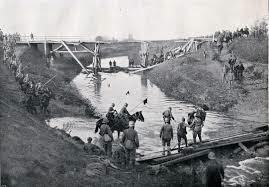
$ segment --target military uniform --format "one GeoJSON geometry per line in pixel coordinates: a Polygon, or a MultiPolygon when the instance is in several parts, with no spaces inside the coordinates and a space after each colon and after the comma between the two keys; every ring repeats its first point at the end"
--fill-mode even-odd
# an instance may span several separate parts
{"type": "Polygon", "coordinates": [[[203,123],[201,119],[199,117],[195,117],[192,125],[193,133],[193,142],[196,143],[196,140],[197,134],[201,143],[202,142],[202,138],[201,135],[203,123]]]}
{"type": "Polygon", "coordinates": [[[206,169],[206,187],[219,187],[223,186],[221,184],[222,180],[224,177],[224,171],[223,166],[214,159],[215,160],[210,160],[206,169]]]}
{"type": "Polygon", "coordinates": [[[178,124],[177,132],[178,144],[178,151],[180,151],[181,139],[181,138],[184,139],[186,146],[186,147],[188,146],[187,141],[187,135],[186,137],[187,132],[186,130],[187,124],[184,122],[182,122],[178,124]]]}
{"type": "Polygon", "coordinates": [[[168,150],[168,154],[170,154],[170,143],[172,138],[173,140],[173,129],[171,124],[167,123],[163,125],[160,132],[160,138],[162,139],[163,153],[164,155],[165,153],[165,147],[167,144],[168,150]]]}
{"type": "Polygon", "coordinates": [[[99,133],[102,138],[102,141],[103,147],[107,156],[111,157],[112,155],[112,146],[113,136],[112,132],[110,128],[107,124],[102,124],[100,128],[100,132],[99,133]],[[110,137],[110,141],[107,141],[104,137],[108,135],[110,137]]]}
{"type": "Polygon", "coordinates": [[[126,106],[125,106],[120,110],[120,114],[124,114],[128,116],[130,116],[129,112],[128,111],[126,106]]]}
{"type": "Polygon", "coordinates": [[[131,127],[129,127],[129,128],[123,131],[122,143],[124,146],[126,150],[126,158],[125,165],[128,164],[130,164],[133,168],[135,164],[135,160],[136,150],[139,146],[139,141],[137,131],[135,130],[131,127]]]}

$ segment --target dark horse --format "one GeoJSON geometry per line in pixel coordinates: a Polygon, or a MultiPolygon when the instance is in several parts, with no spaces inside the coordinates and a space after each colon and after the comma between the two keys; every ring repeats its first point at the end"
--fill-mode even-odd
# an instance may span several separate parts
{"type": "MultiPolygon", "coordinates": [[[[133,114],[128,117],[127,115],[121,114],[116,114],[114,117],[113,121],[109,123],[109,125],[112,131],[112,133],[116,130],[118,133],[118,139],[120,135],[120,132],[122,132],[126,129],[128,128],[128,124],[129,120],[138,121],[136,120],[144,122],[144,117],[142,113],[142,111],[139,111],[133,114]]],[[[104,118],[100,118],[96,123],[95,133],[97,133],[99,128],[101,127],[102,123],[102,122],[104,118]]]]}

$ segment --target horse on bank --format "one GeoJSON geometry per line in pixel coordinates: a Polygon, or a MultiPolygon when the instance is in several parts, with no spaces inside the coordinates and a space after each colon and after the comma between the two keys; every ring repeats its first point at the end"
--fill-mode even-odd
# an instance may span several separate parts
{"type": "MultiPolygon", "coordinates": [[[[108,124],[110,126],[112,133],[115,131],[119,132],[118,133],[118,139],[120,136],[120,132],[122,132],[130,126],[128,126],[129,120],[132,120],[136,122],[137,120],[143,122],[144,122],[144,117],[142,113],[142,111],[138,111],[128,117],[127,115],[121,114],[117,114],[115,115],[113,120],[108,124]]],[[[102,122],[104,118],[100,118],[96,123],[95,133],[97,133],[100,128],[102,124],[102,122]]]]}

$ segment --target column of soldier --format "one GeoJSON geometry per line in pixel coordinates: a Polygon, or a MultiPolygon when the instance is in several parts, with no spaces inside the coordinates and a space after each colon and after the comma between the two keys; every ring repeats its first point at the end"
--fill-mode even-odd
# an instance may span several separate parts
{"type": "Polygon", "coordinates": [[[47,108],[49,103],[49,101],[52,96],[52,92],[46,85],[42,85],[42,83],[40,82],[36,83],[29,77],[28,73],[24,73],[26,67],[23,68],[21,59],[18,58],[15,53],[16,38],[11,35],[7,35],[3,37],[3,53],[4,51],[3,58],[3,64],[7,65],[7,66],[11,72],[15,77],[15,80],[19,83],[21,90],[25,93],[26,97],[24,103],[26,107],[28,112],[37,114],[36,106],[40,106],[40,107],[44,113],[48,112],[47,108]]]}

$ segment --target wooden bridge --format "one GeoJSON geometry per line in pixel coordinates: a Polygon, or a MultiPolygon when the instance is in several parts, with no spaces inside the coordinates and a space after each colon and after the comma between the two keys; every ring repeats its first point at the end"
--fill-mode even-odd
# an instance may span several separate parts
{"type": "MultiPolygon", "coordinates": [[[[17,41],[17,45],[27,45],[37,49],[39,44],[44,46],[44,53],[47,58],[52,54],[58,53],[59,54],[63,54],[67,53],[71,55],[74,59],[81,67],[85,73],[89,74],[90,73],[89,69],[82,64],[75,54],[80,53],[87,53],[93,56],[92,69],[95,75],[100,71],[102,71],[101,62],[101,56],[100,45],[105,44],[111,44],[112,42],[97,41],[93,41],[87,37],[73,36],[29,36],[22,36],[20,41],[17,41]],[[90,45],[94,45],[94,48],[87,47],[90,45]]],[[[179,57],[183,56],[191,51],[196,50],[201,43],[208,41],[210,41],[210,38],[191,38],[188,40],[184,40],[185,44],[176,48],[169,50],[175,57],[179,57]]],[[[136,73],[149,70],[161,64],[157,64],[150,66],[146,66],[148,65],[149,49],[148,41],[144,41],[136,40],[137,41],[117,42],[118,43],[127,43],[132,42],[141,43],[141,49],[140,54],[142,62],[142,66],[138,69],[131,69],[135,70],[130,73],[136,73]]]]}
{"type": "Polygon", "coordinates": [[[76,37],[72,36],[66,37],[44,36],[30,37],[32,36],[24,36],[26,37],[21,37],[21,41],[17,41],[17,45],[27,45],[34,48],[38,49],[38,45],[42,44],[44,47],[44,52],[46,57],[48,58],[50,54],[58,53],[60,54],[69,53],[82,68],[85,72],[89,74],[90,73],[87,69],[80,61],[76,56],[75,53],[88,53],[92,55],[93,57],[93,66],[96,74],[101,67],[100,50],[100,45],[105,43],[106,42],[98,41],[92,41],[84,37],[76,37]],[[86,46],[90,44],[94,44],[94,48],[90,50],[90,48],[86,46]]]}
{"type": "MultiPolygon", "coordinates": [[[[191,52],[192,51],[197,51],[200,45],[206,42],[212,41],[212,38],[191,38],[187,40],[179,40],[174,42],[186,43],[183,45],[179,45],[179,46],[175,48],[170,50],[170,54],[171,54],[176,58],[181,57],[191,52]]],[[[131,74],[137,73],[149,70],[154,68],[163,63],[161,63],[150,66],[147,66],[148,62],[149,51],[147,42],[142,42],[141,45],[141,50],[142,62],[145,67],[135,71],[132,71],[131,74]]]]}
{"type": "MultiPolygon", "coordinates": [[[[182,145],[183,149],[180,153],[175,153],[168,156],[163,156],[161,151],[152,153],[141,157],[136,159],[136,161],[142,163],[146,163],[155,166],[170,166],[189,160],[204,156],[208,154],[212,150],[220,148],[224,149],[230,146],[234,145],[238,145],[238,149],[236,147],[232,153],[237,154],[242,150],[250,155],[255,156],[256,153],[254,152],[255,146],[262,145],[269,145],[269,136],[268,125],[264,125],[253,130],[247,133],[234,134],[230,136],[226,137],[219,138],[213,139],[209,141],[205,141],[202,143],[195,145],[190,145],[188,148],[182,145]],[[247,148],[246,146],[247,144],[252,147],[247,148]]],[[[173,151],[177,151],[177,147],[171,150],[173,151]]]]}

